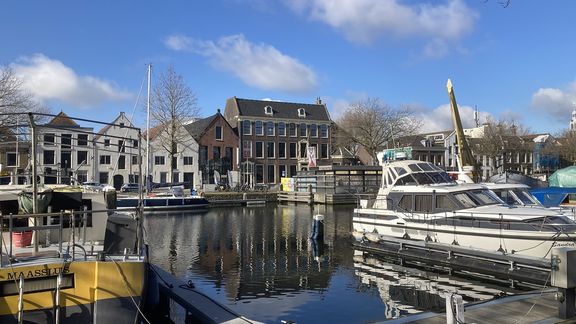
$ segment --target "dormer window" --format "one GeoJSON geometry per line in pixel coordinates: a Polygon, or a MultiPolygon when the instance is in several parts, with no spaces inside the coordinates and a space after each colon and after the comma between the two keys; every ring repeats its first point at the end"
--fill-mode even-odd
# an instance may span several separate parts
{"type": "Polygon", "coordinates": [[[298,108],[298,117],[306,117],[306,112],[304,108],[298,108]]]}
{"type": "Polygon", "coordinates": [[[265,114],[268,115],[273,115],[273,110],[271,106],[266,106],[264,107],[265,109],[265,114]]]}

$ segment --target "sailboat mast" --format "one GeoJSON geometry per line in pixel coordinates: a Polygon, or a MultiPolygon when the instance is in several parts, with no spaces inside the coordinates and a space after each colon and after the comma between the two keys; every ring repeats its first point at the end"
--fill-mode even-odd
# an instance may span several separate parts
{"type": "Polygon", "coordinates": [[[147,110],[146,143],[146,171],[145,176],[146,192],[148,195],[150,188],[149,178],[150,172],[150,155],[149,157],[150,151],[150,101],[151,79],[151,64],[148,64],[148,69],[147,92],[147,110]]]}

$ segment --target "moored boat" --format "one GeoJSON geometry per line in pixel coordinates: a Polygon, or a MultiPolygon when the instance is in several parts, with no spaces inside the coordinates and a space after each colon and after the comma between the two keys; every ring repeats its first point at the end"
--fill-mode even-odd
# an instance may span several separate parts
{"type": "Polygon", "coordinates": [[[430,163],[421,161],[404,160],[383,163],[382,185],[375,199],[361,201],[361,207],[354,210],[353,225],[355,237],[378,240],[379,235],[460,245],[472,248],[541,257],[548,257],[552,246],[575,246],[576,224],[571,218],[557,210],[507,205],[483,184],[458,184],[451,179],[445,171],[430,163]]]}

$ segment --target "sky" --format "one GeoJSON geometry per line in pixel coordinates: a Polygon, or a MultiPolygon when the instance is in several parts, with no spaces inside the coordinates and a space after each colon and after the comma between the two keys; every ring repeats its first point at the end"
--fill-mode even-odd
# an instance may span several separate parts
{"type": "Polygon", "coordinates": [[[157,77],[172,66],[196,96],[201,117],[206,117],[225,107],[226,99],[232,97],[314,103],[318,97],[326,104],[333,120],[337,120],[349,106],[367,98],[378,98],[391,107],[409,107],[423,122],[422,133],[452,129],[446,82],[451,78],[464,127],[474,127],[474,108],[480,112],[480,124],[488,118],[512,120],[533,132],[557,134],[568,127],[572,111],[576,108],[576,53],[575,24],[576,1],[511,0],[507,7],[499,0],[310,0],[112,1],[51,1],[31,0],[5,2],[0,13],[0,65],[11,67],[29,93],[56,113],[62,111],[73,117],[112,121],[123,111],[139,126],[145,127],[146,64],[152,64],[152,88],[157,77]]]}

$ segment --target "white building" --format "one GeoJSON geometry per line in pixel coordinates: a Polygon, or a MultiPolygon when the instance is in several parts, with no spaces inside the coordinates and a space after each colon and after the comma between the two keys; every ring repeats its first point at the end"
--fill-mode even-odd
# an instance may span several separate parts
{"type": "Polygon", "coordinates": [[[94,176],[93,169],[95,165],[94,161],[93,128],[89,127],[82,127],[64,113],[62,111],[46,124],[37,126],[39,135],[38,148],[38,173],[42,182],[46,184],[62,184],[81,183],[87,181],[94,176]]]}
{"type": "Polygon", "coordinates": [[[177,134],[176,153],[171,156],[167,147],[170,147],[169,135],[167,131],[167,127],[161,126],[154,127],[150,131],[150,165],[152,182],[158,183],[177,182],[184,182],[195,188],[199,188],[201,184],[201,178],[198,167],[199,145],[185,128],[181,125],[178,126],[177,134]]]}
{"type": "Polygon", "coordinates": [[[125,114],[124,112],[120,112],[119,116],[111,123],[100,130],[95,137],[95,150],[97,158],[96,163],[93,164],[93,173],[94,177],[89,180],[111,185],[118,189],[125,183],[138,183],[140,180],[140,174],[144,172],[145,164],[140,165],[140,157],[144,152],[145,146],[142,146],[139,132],[125,114]]]}

